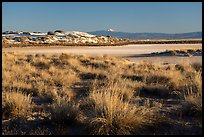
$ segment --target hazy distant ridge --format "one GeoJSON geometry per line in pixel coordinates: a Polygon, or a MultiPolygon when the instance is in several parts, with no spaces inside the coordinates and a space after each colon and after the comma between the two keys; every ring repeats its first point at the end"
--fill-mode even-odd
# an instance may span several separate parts
{"type": "Polygon", "coordinates": [[[197,32],[181,33],[172,34],[160,33],[134,33],[126,32],[110,31],[106,30],[102,30],[100,31],[96,31],[88,32],[89,34],[98,35],[103,35],[107,36],[107,35],[116,37],[132,39],[173,39],[190,38],[202,38],[202,32],[197,32]]]}

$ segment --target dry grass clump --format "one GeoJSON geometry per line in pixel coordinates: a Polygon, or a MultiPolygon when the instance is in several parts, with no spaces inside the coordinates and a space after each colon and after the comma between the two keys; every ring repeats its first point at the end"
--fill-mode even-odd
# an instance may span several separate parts
{"type": "Polygon", "coordinates": [[[122,75],[122,78],[131,79],[129,80],[135,81],[139,81],[143,82],[145,80],[144,76],[136,75],[132,74],[134,75],[130,75],[124,74],[126,75],[122,75]]]}
{"type": "Polygon", "coordinates": [[[188,85],[186,90],[182,94],[185,101],[182,105],[183,109],[182,108],[183,113],[186,113],[188,115],[192,115],[200,117],[202,116],[202,79],[201,72],[200,72],[196,74],[194,81],[195,84],[193,84],[190,86],[188,85]]]}
{"type": "Polygon", "coordinates": [[[87,124],[90,134],[103,135],[124,135],[133,134],[137,132],[143,128],[147,125],[151,126],[155,121],[158,118],[156,112],[159,109],[151,109],[144,106],[139,106],[129,103],[133,97],[134,91],[131,91],[126,85],[122,83],[122,79],[116,79],[116,76],[115,79],[104,83],[104,82],[95,81],[91,90],[88,96],[81,105],[82,110],[86,114],[86,118],[85,123],[87,124]],[[98,86],[101,84],[102,86],[98,86]]]}
{"type": "Polygon", "coordinates": [[[160,84],[165,84],[169,83],[170,79],[170,78],[164,75],[157,74],[154,74],[147,76],[146,81],[147,84],[153,83],[160,84]]]}
{"type": "Polygon", "coordinates": [[[183,105],[183,112],[187,114],[187,115],[191,115],[198,116],[198,117],[202,116],[202,92],[197,93],[193,93],[192,89],[191,91],[190,89],[185,95],[185,103],[183,105]]]}
{"type": "Polygon", "coordinates": [[[35,87],[36,85],[36,89],[35,89],[37,93],[38,98],[39,97],[46,102],[51,102],[56,98],[57,94],[56,87],[54,86],[50,86],[45,83],[46,82],[41,81],[37,81],[35,87]]]}
{"type": "Polygon", "coordinates": [[[50,77],[54,85],[58,87],[67,86],[73,85],[71,84],[77,81],[79,81],[79,78],[78,78],[76,73],[70,70],[61,70],[60,68],[60,70],[55,67],[53,67],[49,69],[48,72],[50,73],[50,77]]]}
{"type": "Polygon", "coordinates": [[[102,60],[96,60],[93,58],[92,58],[88,60],[83,60],[81,61],[84,65],[89,66],[90,66],[97,69],[97,68],[106,69],[109,67],[107,63],[103,63],[105,62],[102,60]]]}
{"type": "Polygon", "coordinates": [[[2,95],[2,113],[4,118],[9,117],[13,117],[11,118],[18,117],[25,118],[31,114],[32,110],[32,97],[29,95],[24,94],[19,91],[13,91],[9,92],[3,92],[2,95]]]}
{"type": "Polygon", "coordinates": [[[83,72],[80,74],[80,78],[83,80],[92,79],[92,80],[96,79],[103,80],[107,78],[107,76],[103,74],[99,73],[95,73],[91,72],[93,73],[89,72],[83,72]]]}
{"type": "Polygon", "coordinates": [[[136,86],[137,82],[131,82],[130,80],[121,78],[121,76],[119,72],[117,73],[116,73],[113,71],[111,75],[107,75],[105,80],[102,80],[102,82],[99,78],[99,80],[95,80],[92,84],[91,89],[93,91],[102,91],[100,92],[107,91],[112,91],[117,92],[122,96],[124,101],[126,100],[130,100],[133,96],[135,93],[135,84],[136,86]]]}
{"type": "Polygon", "coordinates": [[[127,101],[124,102],[123,96],[118,92],[113,89],[111,92],[111,89],[106,89],[109,91],[94,91],[89,94],[89,98],[93,103],[90,107],[90,108],[87,112],[87,123],[91,134],[104,135],[125,135],[132,134],[136,132],[141,128],[142,128],[146,125],[150,125],[154,123],[154,115],[153,110],[147,109],[145,107],[141,107],[137,106],[131,104],[127,101]]]}
{"type": "Polygon", "coordinates": [[[74,122],[76,122],[78,114],[79,114],[79,104],[75,103],[73,99],[71,97],[67,96],[62,96],[64,97],[58,96],[54,101],[51,106],[50,110],[51,118],[52,122],[62,124],[70,124],[74,122]]]}
{"type": "Polygon", "coordinates": [[[194,62],[196,63],[192,63],[191,66],[197,71],[202,71],[202,63],[200,63],[194,62]]]}

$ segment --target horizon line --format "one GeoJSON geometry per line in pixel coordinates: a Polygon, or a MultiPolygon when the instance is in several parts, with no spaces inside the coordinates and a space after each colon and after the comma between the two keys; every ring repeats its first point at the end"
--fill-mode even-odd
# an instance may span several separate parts
{"type": "Polygon", "coordinates": [[[20,30],[7,30],[3,31],[2,29],[2,33],[7,31],[20,32],[49,32],[49,31],[53,32],[57,30],[61,30],[65,32],[75,32],[73,31],[82,32],[87,32],[85,33],[100,31],[115,32],[130,33],[157,33],[170,34],[174,34],[189,33],[193,33],[202,32],[202,30],[200,31],[196,31],[182,32],[173,33],[161,32],[135,32],[121,31],[115,31],[117,30],[112,31],[108,31],[108,29],[104,30],[99,30],[91,31],[87,31],[73,30],[68,30],[68,31],[61,29],[54,29],[56,30],[41,31],[37,31],[23,30],[18,31],[20,30]]]}

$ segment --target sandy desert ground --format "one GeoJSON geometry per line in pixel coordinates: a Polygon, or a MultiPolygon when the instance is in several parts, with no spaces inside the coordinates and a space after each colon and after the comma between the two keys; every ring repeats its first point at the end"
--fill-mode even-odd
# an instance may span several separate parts
{"type": "Polygon", "coordinates": [[[51,54],[64,53],[85,54],[101,55],[104,54],[119,57],[123,57],[135,62],[147,61],[152,62],[165,62],[172,63],[193,62],[202,62],[202,56],[183,57],[173,56],[152,56],[151,53],[156,52],[160,52],[168,50],[185,49],[202,49],[202,44],[150,44],[136,45],[132,44],[134,45],[118,46],[105,46],[101,47],[73,46],[66,47],[62,46],[42,47],[22,47],[16,48],[18,47],[8,48],[2,48],[2,52],[23,52],[27,54],[36,53],[51,54]]]}

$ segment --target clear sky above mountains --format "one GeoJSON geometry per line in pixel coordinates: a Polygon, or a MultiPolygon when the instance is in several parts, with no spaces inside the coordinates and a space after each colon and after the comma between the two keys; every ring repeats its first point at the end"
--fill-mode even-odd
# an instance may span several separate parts
{"type": "Polygon", "coordinates": [[[147,32],[170,33],[182,33],[189,32],[202,31],[202,2],[2,2],[2,27],[3,31],[9,30],[18,31],[53,31],[57,29],[61,29],[67,31],[83,31],[85,32],[99,30],[109,29],[111,28],[118,31],[129,32],[147,32]]]}

